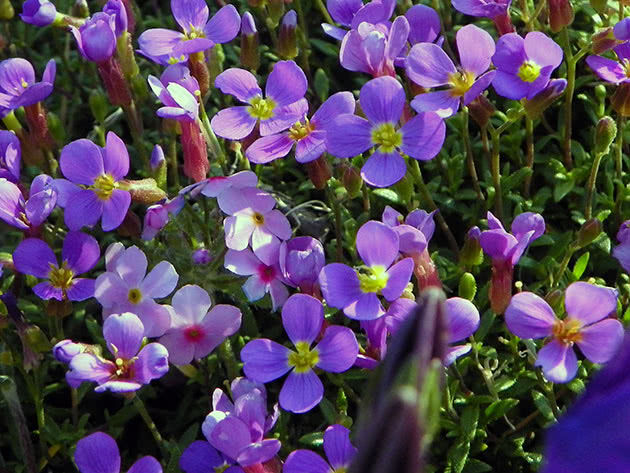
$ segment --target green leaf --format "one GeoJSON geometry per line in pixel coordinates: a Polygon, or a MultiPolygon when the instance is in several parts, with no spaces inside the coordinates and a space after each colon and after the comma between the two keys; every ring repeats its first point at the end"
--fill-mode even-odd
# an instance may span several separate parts
{"type": "Polygon", "coordinates": [[[299,443],[314,448],[323,446],[323,432],[314,432],[309,434],[304,435],[299,439],[299,443]]]}
{"type": "Polygon", "coordinates": [[[544,394],[538,391],[534,390],[532,392],[532,397],[536,406],[546,420],[554,420],[555,418],[551,407],[548,400],[544,394]]]}
{"type": "Polygon", "coordinates": [[[520,169],[508,176],[503,177],[501,180],[501,185],[504,192],[508,192],[519,185],[529,176],[533,173],[532,168],[525,167],[520,169]]]}
{"type": "Polygon", "coordinates": [[[558,182],[557,180],[553,192],[553,197],[555,202],[559,202],[561,200],[574,188],[575,182],[572,178],[568,180],[558,182]]]}
{"type": "Polygon", "coordinates": [[[322,412],[325,418],[329,424],[335,424],[337,417],[337,412],[334,405],[327,398],[323,398],[319,405],[320,409],[322,412]]]}
{"type": "Polygon", "coordinates": [[[585,271],[589,261],[590,255],[591,253],[587,252],[580,256],[580,257],[576,262],[572,271],[575,278],[579,280],[585,271]]]}
{"type": "Polygon", "coordinates": [[[463,437],[470,441],[474,439],[475,431],[477,427],[479,416],[479,405],[470,405],[465,408],[463,413],[461,417],[461,430],[463,437]]]}
{"type": "Polygon", "coordinates": [[[470,441],[462,441],[453,446],[449,451],[447,456],[447,460],[452,472],[455,473],[462,473],[467,461],[470,450],[470,441]]]}
{"type": "Polygon", "coordinates": [[[476,459],[471,458],[467,462],[463,471],[463,473],[482,473],[486,472],[493,471],[493,468],[488,464],[476,459]]]}
{"type": "Polygon", "coordinates": [[[394,204],[400,204],[400,200],[398,194],[395,192],[389,189],[376,189],[371,192],[371,193],[394,204]]]}
{"type": "Polygon", "coordinates": [[[490,405],[484,410],[484,414],[487,419],[487,424],[505,415],[508,411],[514,407],[519,403],[519,399],[508,398],[506,399],[502,399],[494,402],[490,405]]]}

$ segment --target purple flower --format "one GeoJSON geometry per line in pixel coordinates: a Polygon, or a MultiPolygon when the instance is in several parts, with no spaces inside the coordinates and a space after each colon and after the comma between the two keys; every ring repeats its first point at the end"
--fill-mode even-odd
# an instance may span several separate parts
{"type": "Polygon", "coordinates": [[[370,81],[361,88],[359,101],[361,108],[367,119],[351,114],[343,114],[334,119],[327,131],[326,144],[328,151],[333,155],[340,158],[348,158],[357,156],[375,146],[376,150],[362,166],[361,175],[366,182],[377,187],[387,187],[401,180],[406,172],[406,163],[400,152],[404,153],[415,159],[422,160],[432,159],[441,149],[445,135],[445,124],[437,114],[428,112],[419,114],[399,128],[398,123],[402,115],[406,99],[403,87],[397,80],[391,77],[381,77],[370,81]]]}
{"type": "Polygon", "coordinates": [[[121,35],[127,31],[128,27],[128,18],[126,9],[123,0],[110,0],[103,6],[103,12],[115,18],[115,33],[117,37],[121,35]]]}
{"type": "Polygon", "coordinates": [[[26,0],[23,4],[23,10],[19,17],[26,23],[40,27],[47,26],[53,23],[57,15],[55,5],[48,0],[26,0]]]}
{"type": "Polygon", "coordinates": [[[284,131],[302,118],[307,111],[308,105],[304,97],[307,87],[307,80],[301,68],[293,61],[278,61],[266,80],[265,99],[254,75],[243,69],[231,68],[218,75],[215,81],[215,86],[225,94],[232,95],[240,101],[249,105],[232,107],[221,110],[212,118],[211,125],[216,134],[224,138],[232,140],[239,140],[248,136],[254,129],[257,123],[260,122],[260,135],[265,136],[284,131]]]}
{"type": "Polygon", "coordinates": [[[194,122],[198,119],[199,105],[197,98],[200,89],[197,80],[190,74],[190,70],[185,65],[179,64],[173,64],[166,68],[159,79],[151,75],[148,78],[148,82],[155,95],[159,98],[163,105],[156,113],[160,117],[172,119],[180,121],[189,121],[194,122]]]}
{"type": "Polygon", "coordinates": [[[21,146],[19,140],[15,134],[9,131],[4,130],[0,130],[0,179],[3,178],[15,183],[18,183],[20,179],[21,155],[21,146]]]}
{"type": "Polygon", "coordinates": [[[264,383],[274,380],[290,372],[280,392],[279,399],[280,406],[286,410],[297,413],[307,412],[317,405],[323,397],[323,385],[313,370],[315,368],[330,372],[344,372],[354,364],[358,353],[358,344],[354,334],[349,328],[340,326],[329,326],[318,344],[313,349],[311,346],[320,333],[324,319],[323,305],[316,298],[303,294],[295,294],[288,299],[282,310],[282,323],[291,341],[295,346],[295,352],[271,340],[261,339],[251,341],[241,350],[241,358],[244,363],[243,370],[250,379],[264,383]]]}
{"type": "Polygon", "coordinates": [[[357,233],[356,244],[357,252],[365,264],[359,271],[340,263],[333,263],[324,267],[319,274],[319,282],[327,304],[343,310],[349,318],[361,320],[371,320],[382,316],[384,311],[377,294],[382,294],[389,302],[399,298],[409,282],[413,269],[413,259],[406,258],[394,264],[399,252],[399,238],[395,231],[381,222],[369,221],[362,226],[357,233]]]}
{"type": "Polygon", "coordinates": [[[79,354],[84,352],[88,349],[88,345],[81,343],[76,343],[68,339],[64,339],[57,343],[52,349],[53,355],[57,361],[64,363],[70,363],[73,357],[79,354]]]}
{"type": "Polygon", "coordinates": [[[422,253],[426,251],[428,243],[432,237],[435,229],[435,224],[433,220],[433,216],[437,211],[435,210],[429,213],[423,210],[413,210],[405,219],[402,214],[397,211],[390,206],[386,206],[382,215],[382,221],[396,232],[399,238],[399,251],[404,254],[411,256],[422,253]]]}
{"type": "Polygon", "coordinates": [[[89,271],[94,267],[100,257],[100,251],[98,243],[92,236],[79,232],[69,232],[64,241],[62,249],[62,262],[60,266],[53,251],[44,241],[34,238],[29,238],[21,242],[13,253],[13,261],[17,270],[24,274],[29,274],[41,279],[47,279],[47,281],[38,284],[32,289],[40,298],[46,300],[50,299],[80,301],[94,297],[94,279],[78,278],[76,276],[89,271]]]}
{"type": "Polygon", "coordinates": [[[282,306],[288,297],[288,291],[284,284],[285,282],[280,267],[276,261],[268,265],[258,259],[254,253],[248,249],[237,251],[231,249],[226,252],[224,263],[224,267],[233,273],[244,276],[250,276],[242,288],[249,302],[261,299],[268,292],[271,297],[273,311],[282,306]]]}
{"type": "Polygon", "coordinates": [[[353,95],[349,92],[338,92],[327,99],[311,118],[302,117],[291,126],[287,132],[265,136],[258,139],[246,149],[246,156],[252,163],[265,163],[286,156],[295,145],[295,157],[298,162],[305,163],[313,161],[321,156],[326,150],[326,127],[340,114],[353,114],[355,109],[355,103],[353,95]]]}
{"type": "Polygon", "coordinates": [[[172,299],[171,326],[159,340],[168,349],[170,360],[173,364],[180,365],[188,364],[194,359],[200,359],[206,356],[228,337],[234,334],[241,326],[241,312],[234,306],[221,304],[216,306],[209,311],[212,303],[207,292],[197,285],[187,285],[177,290],[172,299]]]}
{"type": "Polygon", "coordinates": [[[339,471],[347,471],[350,463],[358,450],[351,444],[349,436],[350,432],[347,428],[339,424],[335,424],[327,428],[323,435],[323,446],[328,462],[324,461],[320,455],[308,450],[297,450],[293,452],[287,457],[283,469],[284,473],[331,473],[339,471]]]}
{"type": "Polygon", "coordinates": [[[483,17],[494,18],[494,17],[507,14],[507,12],[511,4],[512,0],[451,0],[452,6],[458,11],[464,14],[477,17],[483,17]]]}
{"type": "Polygon", "coordinates": [[[285,278],[293,285],[300,288],[301,291],[311,295],[315,295],[317,284],[318,276],[325,263],[325,256],[324,249],[320,241],[311,237],[305,236],[301,237],[297,237],[282,243],[280,248],[279,263],[285,278]]]}
{"type": "Polygon", "coordinates": [[[166,165],[166,161],[163,149],[159,144],[156,144],[153,149],[151,154],[150,163],[151,170],[154,171],[158,170],[161,167],[166,165]]]}
{"type": "Polygon", "coordinates": [[[413,45],[424,42],[432,43],[437,40],[441,29],[439,14],[432,8],[424,5],[413,5],[410,9],[406,11],[405,16],[409,23],[410,27],[408,40],[413,45]]]}
{"type": "Polygon", "coordinates": [[[484,91],[491,83],[495,75],[495,71],[487,71],[495,50],[494,40],[488,33],[474,25],[466,25],[455,34],[462,68],[457,68],[441,47],[432,43],[421,43],[414,45],[406,59],[406,69],[408,77],[414,82],[423,87],[429,88],[447,85],[449,89],[441,91],[424,93],[416,96],[410,104],[417,112],[433,111],[445,119],[458,111],[461,100],[466,106],[484,91]]]}
{"type": "Polygon", "coordinates": [[[66,373],[66,379],[70,386],[76,388],[84,381],[97,382],[96,392],[102,392],[108,390],[115,392],[134,392],[154,379],[160,378],[168,372],[168,352],[164,346],[158,343],[150,343],[142,347],[145,329],[140,319],[133,313],[124,313],[119,315],[115,314],[106,319],[103,326],[103,333],[108,349],[115,359],[114,363],[92,353],[82,353],[73,357],[69,365],[70,371],[66,373]]]}
{"type": "Polygon", "coordinates": [[[495,53],[491,59],[498,70],[492,84],[498,94],[509,99],[518,100],[525,98],[531,99],[546,86],[550,79],[552,72],[561,64],[563,57],[562,48],[546,35],[540,32],[530,32],[523,38],[515,33],[505,34],[497,41],[495,53]]]}
{"type": "Polygon", "coordinates": [[[30,62],[21,58],[12,58],[0,62],[0,103],[4,109],[13,110],[22,107],[30,106],[42,101],[52,93],[56,72],[56,64],[53,58],[48,62],[44,71],[41,82],[36,82],[34,69],[30,62]]]}
{"type": "Polygon", "coordinates": [[[147,30],[140,35],[138,42],[143,53],[148,57],[162,64],[170,62],[171,57],[183,60],[190,54],[201,52],[213,48],[215,44],[226,43],[235,38],[240,28],[241,20],[236,8],[232,5],[223,6],[210,20],[208,6],[204,0],[171,0],[171,10],[176,21],[184,33],[161,28],[147,30]]]}
{"type": "Polygon", "coordinates": [[[577,344],[587,359],[594,363],[605,363],[615,355],[623,339],[624,333],[622,324],[617,320],[606,317],[616,311],[618,292],[614,289],[582,282],[574,282],[565,291],[565,309],[568,317],[559,320],[547,302],[533,293],[525,292],[514,295],[505,313],[506,323],[510,331],[521,338],[537,338],[550,337],[551,341],[538,351],[538,357],[535,365],[541,367],[546,378],[555,383],[564,383],[574,378],[578,369],[576,356],[572,346],[577,344]]]}
{"type": "Polygon", "coordinates": [[[387,76],[395,76],[394,62],[406,47],[410,28],[408,20],[403,16],[398,16],[389,27],[386,23],[374,24],[363,22],[347,33],[344,37],[340,47],[340,63],[346,70],[368,73],[374,77],[387,76]]]}
{"type": "MultiPolygon", "coordinates": [[[[479,326],[480,322],[479,312],[472,302],[466,299],[457,297],[453,297],[446,300],[446,311],[449,329],[448,334],[448,343],[450,344],[467,338],[473,334],[479,326]]],[[[463,345],[448,346],[444,360],[444,365],[448,366],[454,362],[457,358],[467,353],[471,350],[471,345],[467,343],[463,345]]]]}
{"type": "Polygon", "coordinates": [[[34,230],[42,224],[54,209],[57,201],[57,191],[52,178],[47,175],[43,174],[36,177],[31,183],[29,200],[25,201],[21,191],[16,184],[0,177],[0,219],[17,228],[23,230],[34,230]]]}
{"type": "Polygon", "coordinates": [[[185,200],[180,194],[174,198],[161,204],[156,204],[148,207],[144,219],[142,237],[143,240],[152,240],[157,234],[169,221],[169,216],[177,216],[185,204],[185,200]]]}
{"type": "Polygon", "coordinates": [[[255,173],[251,171],[241,171],[228,176],[214,176],[201,181],[181,190],[180,194],[189,192],[192,197],[196,197],[201,194],[207,197],[214,198],[219,197],[221,193],[230,188],[240,189],[252,187],[256,187],[258,183],[258,179],[255,173]]]}
{"type": "MultiPolygon", "coordinates": [[[[83,438],[77,443],[74,458],[76,465],[81,473],[120,473],[121,463],[120,452],[115,440],[110,436],[102,432],[96,432],[83,438]]],[[[158,461],[152,456],[146,456],[137,460],[128,471],[128,473],[162,473],[162,468],[158,461]]]]}
{"type": "MultiPolygon", "coordinates": [[[[356,30],[363,21],[372,24],[387,23],[391,17],[396,7],[396,1],[392,0],[374,0],[364,5],[362,0],[327,0],[327,8],[333,20],[339,24],[356,30]]],[[[342,40],[347,32],[347,30],[324,23],[322,27],[325,33],[337,40],[342,40]]]]}
{"type": "Polygon", "coordinates": [[[59,195],[59,205],[65,208],[64,220],[70,230],[78,230],[84,226],[94,226],[102,216],[101,224],[103,231],[109,231],[116,228],[122,223],[131,202],[130,192],[119,188],[119,181],[125,177],[129,170],[129,157],[125,144],[114,132],[108,132],[106,148],[101,148],[87,139],[81,139],[71,142],[62,149],[60,157],[60,169],[66,179],[59,179],[55,182],[59,195]]]}
{"type": "Polygon", "coordinates": [[[278,260],[278,254],[280,246],[280,240],[288,240],[291,236],[291,227],[286,217],[279,210],[274,209],[276,202],[274,198],[266,192],[253,187],[245,188],[238,188],[232,187],[222,192],[218,198],[218,204],[222,211],[229,215],[224,221],[225,239],[227,248],[238,251],[246,249],[251,241],[252,250],[257,257],[267,265],[275,264],[278,260]]]}
{"type": "Polygon", "coordinates": [[[113,55],[116,49],[116,16],[101,12],[98,12],[90,18],[79,28],[70,25],[70,29],[76,40],[81,55],[90,61],[98,63],[103,63],[109,60],[113,55]]]}
{"type": "Polygon", "coordinates": [[[630,82],[630,77],[627,75],[630,70],[630,42],[625,42],[616,46],[614,49],[619,61],[614,61],[605,57],[594,55],[587,57],[586,61],[590,68],[603,80],[616,85],[624,83],[630,82]]]}
{"type": "Polygon", "coordinates": [[[179,463],[179,467],[186,473],[209,473],[215,471],[219,471],[227,473],[243,473],[244,471],[240,466],[232,466],[232,461],[215,448],[207,441],[194,441],[185,449],[180,458],[179,463]]]}
{"type": "Polygon", "coordinates": [[[104,316],[114,313],[132,312],[140,318],[146,331],[145,336],[154,337],[163,335],[169,327],[171,322],[171,316],[168,308],[155,302],[155,299],[167,297],[176,287],[178,280],[178,275],[171,263],[167,261],[161,261],[147,274],[147,259],[144,253],[135,246],[125,249],[107,250],[106,257],[107,271],[99,276],[96,281],[94,295],[104,309],[104,316]],[[112,251],[116,251],[114,258],[112,251]]]}
{"type": "Polygon", "coordinates": [[[613,250],[613,256],[618,260],[620,264],[626,271],[630,272],[630,220],[629,220],[622,223],[620,227],[616,237],[620,244],[616,246],[613,250]]]}
{"type": "Polygon", "coordinates": [[[191,259],[192,259],[193,264],[198,265],[206,265],[213,261],[213,257],[211,252],[207,249],[203,248],[199,248],[193,252],[191,259]]]}

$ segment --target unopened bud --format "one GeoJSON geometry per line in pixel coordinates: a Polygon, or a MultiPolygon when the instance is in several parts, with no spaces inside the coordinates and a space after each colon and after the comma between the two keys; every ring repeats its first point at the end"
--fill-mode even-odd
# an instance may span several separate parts
{"type": "Polygon", "coordinates": [[[98,123],[104,123],[108,112],[108,106],[107,99],[104,94],[97,90],[93,90],[89,97],[89,100],[88,100],[91,112],[98,123]]]}
{"type": "Polygon", "coordinates": [[[562,311],[564,299],[564,294],[562,290],[556,289],[547,294],[545,297],[545,301],[553,308],[555,313],[561,313],[562,311]]]}
{"type": "Polygon", "coordinates": [[[86,351],[86,345],[82,343],[76,343],[70,340],[66,339],[59,342],[53,347],[52,351],[55,358],[59,361],[63,363],[70,363],[73,357],[86,351]]]}
{"type": "Polygon", "coordinates": [[[117,229],[117,232],[120,236],[132,238],[140,238],[141,234],[141,223],[140,219],[136,213],[131,210],[128,210],[126,215],[121,224],[117,229]]]}
{"type": "Polygon", "coordinates": [[[608,94],[606,88],[603,84],[598,84],[594,89],[595,94],[597,98],[601,101],[605,100],[608,94]]]}
{"type": "Polygon", "coordinates": [[[268,26],[272,28],[276,28],[284,14],[285,10],[285,4],[284,0],[268,0],[267,5],[268,18],[267,19],[268,26]]]}
{"type": "Polygon", "coordinates": [[[483,254],[479,239],[481,233],[478,227],[475,226],[469,230],[462,249],[460,253],[460,260],[462,265],[468,268],[481,264],[483,261],[483,254]]]}
{"type": "Polygon", "coordinates": [[[12,5],[10,0],[0,0],[0,20],[11,20],[14,16],[14,9],[12,5]]]}
{"type": "Polygon", "coordinates": [[[290,10],[283,18],[280,28],[277,51],[280,56],[289,59],[295,58],[298,54],[297,43],[297,36],[296,32],[297,24],[297,15],[294,10],[290,10]]]}
{"type": "Polygon", "coordinates": [[[477,287],[475,278],[473,274],[466,272],[461,276],[458,287],[458,293],[459,297],[472,301],[476,295],[477,287]]]}
{"type": "Polygon", "coordinates": [[[618,42],[614,34],[612,27],[608,27],[595,34],[591,38],[591,43],[592,41],[591,49],[594,54],[598,55],[603,53],[613,48],[618,42]]]}
{"type": "Polygon", "coordinates": [[[240,59],[241,63],[245,68],[256,71],[260,65],[260,60],[258,48],[259,46],[259,40],[254,18],[250,12],[245,12],[242,18],[241,27],[241,44],[240,59]]]}
{"type": "Polygon", "coordinates": [[[351,198],[355,198],[360,194],[363,184],[363,180],[358,170],[354,166],[350,165],[345,168],[345,169],[341,178],[342,183],[348,194],[351,198]]]}
{"type": "Polygon", "coordinates": [[[166,162],[164,154],[162,147],[158,143],[153,148],[150,160],[150,167],[154,172],[160,168],[160,167],[164,166],[166,162]]]}
{"type": "Polygon", "coordinates": [[[621,115],[625,117],[630,116],[630,83],[621,83],[617,88],[615,92],[611,98],[611,103],[615,111],[621,115]]]}
{"type": "Polygon", "coordinates": [[[202,248],[194,251],[192,256],[192,260],[195,265],[206,265],[210,263],[213,259],[212,254],[206,248],[202,248]]]}
{"type": "Polygon", "coordinates": [[[572,6],[569,0],[548,0],[549,14],[549,21],[552,32],[558,32],[563,28],[570,25],[573,21],[574,17],[572,6]]]}
{"type": "Polygon", "coordinates": [[[476,99],[470,102],[467,107],[468,107],[470,115],[480,128],[485,128],[488,124],[490,117],[495,113],[495,109],[491,102],[483,95],[479,95],[476,99]]]}
{"type": "Polygon", "coordinates": [[[27,345],[34,351],[38,353],[48,352],[51,348],[50,342],[42,330],[38,326],[34,325],[30,325],[24,332],[24,340],[27,345]]]}
{"type": "Polygon", "coordinates": [[[564,91],[566,89],[567,83],[566,79],[552,79],[544,89],[537,94],[531,99],[525,100],[523,106],[529,119],[535,119],[539,117],[564,91]]]}
{"type": "Polygon", "coordinates": [[[317,159],[306,164],[308,175],[316,189],[324,189],[328,181],[332,175],[332,170],[330,165],[327,160],[325,155],[323,155],[317,159]]]}
{"type": "Polygon", "coordinates": [[[90,12],[89,7],[86,0],[76,0],[72,8],[72,15],[79,18],[86,18],[90,16],[90,12]]]}
{"type": "Polygon", "coordinates": [[[617,128],[614,119],[609,116],[604,116],[599,121],[596,127],[594,143],[594,153],[607,153],[617,134],[617,128]]]}
{"type": "Polygon", "coordinates": [[[121,189],[129,191],[134,202],[140,203],[146,205],[153,204],[167,197],[166,193],[157,186],[155,179],[151,178],[147,178],[139,180],[123,180],[118,183],[121,189]]]}
{"type": "Polygon", "coordinates": [[[602,223],[598,218],[594,218],[585,222],[582,226],[578,232],[576,244],[581,248],[586,246],[593,242],[600,234],[602,231],[602,223]]]}

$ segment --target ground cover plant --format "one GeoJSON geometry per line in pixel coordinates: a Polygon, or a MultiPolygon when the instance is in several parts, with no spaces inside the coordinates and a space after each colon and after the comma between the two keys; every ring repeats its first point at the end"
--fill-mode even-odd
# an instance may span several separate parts
{"type": "Polygon", "coordinates": [[[420,472],[477,473],[489,471],[562,473],[630,470],[627,445],[630,344],[624,329],[630,322],[630,199],[627,119],[630,113],[630,10],[625,0],[467,0],[437,1],[356,0],[140,1],[0,0],[0,472],[159,473],[229,473],[420,472]]]}

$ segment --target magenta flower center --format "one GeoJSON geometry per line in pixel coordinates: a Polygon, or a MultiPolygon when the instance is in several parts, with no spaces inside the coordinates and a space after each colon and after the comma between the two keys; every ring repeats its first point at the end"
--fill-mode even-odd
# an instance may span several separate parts
{"type": "Polygon", "coordinates": [[[95,179],[93,186],[90,187],[96,194],[100,200],[108,200],[113,192],[113,191],[117,186],[112,176],[108,174],[103,174],[95,179]]]}
{"type": "Polygon", "coordinates": [[[64,261],[61,267],[57,267],[50,263],[51,270],[48,275],[50,282],[53,287],[58,288],[64,290],[68,289],[71,285],[74,274],[67,266],[67,262],[64,261]]]}
{"type": "Polygon", "coordinates": [[[265,265],[264,264],[259,266],[258,273],[261,280],[265,283],[269,283],[274,280],[276,276],[276,272],[274,267],[265,265]]]}
{"type": "Polygon", "coordinates": [[[571,344],[579,341],[583,338],[580,332],[582,325],[578,320],[569,318],[562,320],[558,320],[554,325],[552,331],[553,337],[566,344],[571,344]]]}
{"type": "Polygon", "coordinates": [[[192,343],[198,342],[204,336],[204,332],[202,328],[196,325],[189,327],[184,330],[184,335],[187,340],[192,343]]]}
{"type": "Polygon", "coordinates": [[[311,350],[309,342],[301,342],[297,342],[295,346],[298,352],[291,352],[288,358],[288,362],[290,366],[294,367],[295,372],[300,373],[304,373],[310,371],[319,361],[319,351],[316,349],[311,350]]]}

